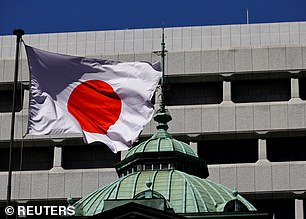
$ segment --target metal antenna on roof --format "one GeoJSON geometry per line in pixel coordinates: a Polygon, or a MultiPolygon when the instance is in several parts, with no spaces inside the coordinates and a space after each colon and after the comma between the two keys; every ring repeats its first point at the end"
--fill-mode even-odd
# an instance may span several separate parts
{"type": "Polygon", "coordinates": [[[154,120],[158,122],[157,129],[166,131],[168,128],[168,127],[167,123],[172,120],[170,113],[166,110],[165,103],[165,58],[167,50],[166,52],[165,48],[165,41],[164,26],[162,29],[162,36],[161,47],[161,51],[153,52],[154,53],[157,55],[161,56],[161,65],[162,71],[161,84],[161,92],[159,96],[159,102],[160,108],[156,113],[154,117],[154,120]]]}
{"type": "Polygon", "coordinates": [[[160,109],[157,111],[162,112],[166,112],[165,105],[166,105],[165,102],[165,58],[167,51],[166,49],[165,51],[165,40],[164,27],[162,27],[162,33],[161,50],[159,51],[153,51],[154,54],[158,56],[161,56],[161,67],[162,75],[160,83],[161,90],[159,95],[158,96],[159,103],[160,109]]]}
{"type": "Polygon", "coordinates": [[[249,14],[248,7],[246,13],[247,24],[249,24],[249,14]]]}
{"type": "Polygon", "coordinates": [[[160,110],[161,112],[165,112],[165,96],[164,98],[165,92],[165,75],[164,70],[165,72],[165,49],[164,32],[164,26],[162,29],[162,34],[161,51],[161,64],[162,69],[161,86],[161,97],[160,110]]]}

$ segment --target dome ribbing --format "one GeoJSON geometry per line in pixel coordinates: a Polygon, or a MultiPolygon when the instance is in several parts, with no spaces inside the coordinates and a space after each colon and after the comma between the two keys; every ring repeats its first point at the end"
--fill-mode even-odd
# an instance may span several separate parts
{"type": "Polygon", "coordinates": [[[219,212],[223,210],[222,206],[232,200],[237,199],[243,203],[249,211],[254,211],[257,209],[240,195],[235,195],[230,189],[206,179],[202,179],[177,170],[159,170],[157,171],[142,171],[133,173],[123,177],[112,183],[90,194],[86,197],[80,200],[74,204],[76,211],[79,215],[88,216],[97,214],[103,212],[104,208],[104,201],[108,200],[133,199],[138,194],[147,190],[146,182],[151,178],[152,186],[152,190],[157,192],[163,195],[173,209],[175,213],[192,213],[215,212],[219,212]]]}

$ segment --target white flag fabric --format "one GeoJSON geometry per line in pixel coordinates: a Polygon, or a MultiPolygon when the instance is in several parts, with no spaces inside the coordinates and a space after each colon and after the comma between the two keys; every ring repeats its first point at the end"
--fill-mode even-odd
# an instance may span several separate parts
{"type": "Polygon", "coordinates": [[[154,112],[152,103],[150,101],[159,82],[161,75],[160,64],[152,65],[145,62],[122,62],[72,56],[48,52],[28,46],[26,47],[30,72],[30,98],[28,128],[27,133],[31,135],[40,135],[74,133],[82,133],[85,143],[91,143],[97,141],[105,143],[113,152],[127,150],[137,138],[143,128],[152,118],[154,112]]]}

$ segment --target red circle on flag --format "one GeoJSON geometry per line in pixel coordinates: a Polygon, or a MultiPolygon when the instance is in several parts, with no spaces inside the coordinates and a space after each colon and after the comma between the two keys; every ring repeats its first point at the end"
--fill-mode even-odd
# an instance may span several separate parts
{"type": "Polygon", "coordinates": [[[108,83],[98,80],[89,80],[78,85],[72,92],[69,98],[68,103],[68,111],[76,118],[80,125],[83,130],[89,132],[93,133],[106,134],[110,126],[114,124],[118,119],[120,115],[121,111],[122,105],[120,97],[116,94],[112,87],[108,83]]]}

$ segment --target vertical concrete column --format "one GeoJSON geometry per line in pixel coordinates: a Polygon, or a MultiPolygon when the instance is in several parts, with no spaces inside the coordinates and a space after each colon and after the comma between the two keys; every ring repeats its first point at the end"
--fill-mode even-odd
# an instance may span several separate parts
{"type": "Polygon", "coordinates": [[[291,98],[300,98],[299,91],[299,82],[298,78],[291,78],[291,98]]]}
{"type": "Polygon", "coordinates": [[[267,150],[266,143],[266,139],[258,139],[258,160],[267,160],[267,150]]]}
{"type": "Polygon", "coordinates": [[[304,219],[304,214],[303,203],[303,199],[295,199],[295,219],[304,219]]]}
{"type": "Polygon", "coordinates": [[[62,165],[62,147],[56,146],[54,148],[54,153],[53,168],[55,168],[60,167],[61,169],[62,165]]]}
{"type": "Polygon", "coordinates": [[[198,153],[198,143],[196,142],[190,142],[189,145],[193,150],[197,155],[198,153]]]}
{"type": "Polygon", "coordinates": [[[233,101],[231,99],[231,82],[227,80],[224,80],[223,83],[223,101],[231,101],[229,102],[233,101]]]}

